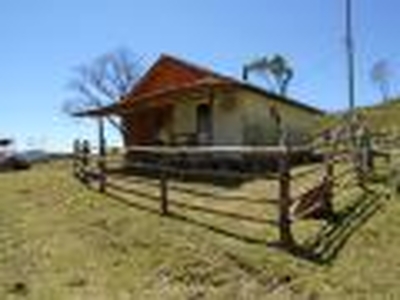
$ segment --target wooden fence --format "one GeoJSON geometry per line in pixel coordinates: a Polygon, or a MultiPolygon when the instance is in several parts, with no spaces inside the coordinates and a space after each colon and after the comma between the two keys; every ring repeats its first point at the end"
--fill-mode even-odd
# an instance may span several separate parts
{"type": "MultiPolygon", "coordinates": [[[[297,219],[312,218],[332,218],[334,214],[333,204],[334,194],[334,187],[339,178],[351,173],[356,175],[358,186],[364,190],[369,176],[374,167],[374,156],[380,152],[372,148],[371,135],[367,136],[368,140],[363,140],[364,136],[358,136],[355,143],[331,131],[327,131],[319,142],[307,147],[292,147],[285,145],[273,147],[233,146],[219,147],[215,146],[195,147],[136,146],[126,149],[130,157],[147,155],[153,157],[153,163],[138,161],[134,162],[124,161],[124,167],[134,167],[144,170],[150,170],[159,180],[160,214],[169,215],[169,181],[177,174],[188,174],[192,172],[212,177],[219,176],[225,176],[236,178],[255,175],[246,171],[225,170],[221,168],[208,169],[190,168],[185,168],[184,163],[197,157],[248,156],[255,156],[267,158],[276,162],[278,168],[273,171],[263,174],[279,184],[278,219],[280,245],[289,248],[296,244],[292,231],[292,225],[297,219]],[[293,156],[309,155],[310,153],[323,159],[318,164],[299,172],[294,173],[293,156]],[[298,195],[294,195],[293,186],[295,181],[314,173],[323,171],[323,175],[313,182],[312,186],[298,195]],[[346,169],[336,170],[336,166],[345,163],[346,169]]],[[[96,155],[92,154],[89,143],[76,141],[74,145],[74,153],[73,168],[75,177],[85,184],[96,182],[100,192],[105,192],[107,188],[107,179],[110,169],[110,165],[116,156],[107,158],[104,149],[96,155]]]]}

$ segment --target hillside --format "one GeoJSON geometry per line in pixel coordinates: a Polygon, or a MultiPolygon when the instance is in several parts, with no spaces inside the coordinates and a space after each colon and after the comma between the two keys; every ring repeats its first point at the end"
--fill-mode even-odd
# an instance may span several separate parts
{"type": "Polygon", "coordinates": [[[0,201],[0,299],[7,299],[260,299],[394,299],[400,297],[398,281],[400,274],[400,259],[398,252],[400,245],[400,202],[386,199],[380,186],[371,186],[371,195],[361,195],[357,189],[347,189],[336,202],[339,221],[334,224],[326,224],[317,232],[310,230],[312,223],[302,224],[296,231],[297,236],[318,237],[317,247],[322,247],[330,258],[323,261],[315,261],[291,255],[266,243],[276,238],[276,228],[267,224],[266,218],[273,217],[271,208],[266,201],[272,195],[266,191],[268,183],[262,180],[247,183],[237,187],[219,187],[203,184],[184,184],[170,193],[173,200],[184,204],[173,207],[173,216],[164,218],[158,214],[158,189],[152,180],[134,177],[128,179],[134,190],[129,197],[102,195],[91,189],[86,188],[72,178],[68,162],[53,162],[36,166],[29,171],[0,174],[0,187],[2,194],[0,201]],[[206,210],[190,209],[191,205],[202,203],[206,210]],[[253,213],[255,218],[243,217],[253,213]]]}
{"type": "MultiPolygon", "coordinates": [[[[364,107],[357,108],[357,113],[360,114],[367,123],[372,132],[387,132],[400,133],[400,99],[396,99],[388,102],[364,107]]],[[[317,130],[319,131],[324,128],[327,128],[339,123],[343,122],[343,113],[335,113],[333,114],[329,114],[320,119],[320,124],[317,130]]]]}
{"type": "Polygon", "coordinates": [[[368,124],[372,130],[377,132],[388,131],[400,132],[400,100],[393,100],[389,102],[362,108],[358,110],[364,115],[368,124]]]}

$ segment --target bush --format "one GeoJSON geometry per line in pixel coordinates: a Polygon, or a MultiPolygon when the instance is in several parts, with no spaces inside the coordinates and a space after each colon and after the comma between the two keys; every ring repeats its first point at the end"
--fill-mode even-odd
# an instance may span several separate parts
{"type": "Polygon", "coordinates": [[[30,168],[30,164],[28,161],[21,157],[14,155],[12,156],[7,157],[0,161],[0,170],[25,170],[30,168]]]}

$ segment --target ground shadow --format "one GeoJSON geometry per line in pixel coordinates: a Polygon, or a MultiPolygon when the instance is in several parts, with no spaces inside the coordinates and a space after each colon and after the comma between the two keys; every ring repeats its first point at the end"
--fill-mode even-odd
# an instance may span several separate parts
{"type": "Polygon", "coordinates": [[[290,252],[297,257],[311,261],[322,265],[330,264],[335,260],[340,252],[349,240],[357,231],[364,224],[376,213],[383,207],[384,201],[386,194],[376,192],[370,189],[365,191],[350,204],[341,210],[336,212],[331,221],[326,223],[316,235],[310,238],[300,245],[293,246],[290,252]]]}
{"type": "MultiPolygon", "coordinates": [[[[300,244],[296,244],[289,248],[281,248],[278,243],[273,241],[268,243],[266,240],[255,238],[217,226],[208,223],[177,212],[172,208],[176,207],[184,209],[188,211],[197,211],[221,217],[228,217],[238,221],[243,220],[259,224],[273,225],[277,227],[277,222],[272,220],[263,219],[237,213],[223,211],[201,206],[180,202],[175,199],[170,199],[169,204],[171,209],[168,217],[204,228],[213,232],[248,243],[255,244],[260,244],[273,247],[277,247],[299,258],[323,265],[330,265],[337,257],[350,238],[376,213],[383,207],[387,194],[367,187],[350,203],[345,207],[335,213],[332,218],[323,225],[318,233],[300,244]]],[[[128,187],[119,185],[112,182],[107,182],[107,194],[110,198],[133,208],[160,215],[161,209],[134,202],[131,196],[134,195],[149,200],[153,203],[161,204],[159,195],[153,195],[142,191],[137,188],[128,187]]],[[[387,179],[383,176],[381,177],[374,177],[370,182],[377,183],[383,183],[387,179]]],[[[204,192],[199,192],[204,196],[213,197],[212,193],[204,192]]]]}
{"type": "MultiPolygon", "coordinates": [[[[241,195],[222,195],[212,191],[212,190],[205,191],[200,191],[189,187],[179,186],[172,184],[171,183],[168,187],[169,190],[190,194],[196,196],[224,201],[242,202],[258,204],[271,204],[275,205],[279,202],[277,198],[267,198],[267,191],[265,197],[260,198],[248,197],[241,195]]],[[[127,176],[119,173],[114,173],[111,178],[122,179],[124,182],[136,184],[144,184],[148,186],[156,187],[160,187],[159,178],[152,178],[156,180],[150,181],[148,177],[131,176],[127,176]]]]}
{"type": "MultiPolygon", "coordinates": [[[[206,183],[210,183],[228,188],[235,188],[239,187],[244,183],[254,178],[254,176],[249,174],[244,174],[240,172],[236,172],[227,170],[196,169],[178,169],[168,168],[168,177],[180,182],[206,183]]],[[[110,173],[115,174],[121,174],[127,176],[136,176],[151,179],[160,179],[161,167],[158,165],[147,165],[149,164],[136,167],[124,168],[109,170],[110,173]]]]}
{"type": "Polygon", "coordinates": [[[135,176],[150,179],[159,179],[161,170],[162,171],[166,172],[171,179],[181,182],[202,183],[210,183],[217,186],[221,186],[227,188],[237,188],[247,182],[260,178],[276,178],[276,167],[269,165],[255,165],[246,166],[235,164],[231,164],[223,165],[210,163],[206,165],[174,165],[162,166],[157,162],[151,163],[139,163],[133,164],[128,167],[117,167],[108,169],[108,173],[112,175],[135,176]]]}
{"type": "MultiPolygon", "coordinates": [[[[221,227],[210,224],[190,217],[176,212],[171,212],[167,215],[163,215],[159,209],[154,208],[134,202],[126,195],[122,195],[113,189],[107,189],[106,195],[111,199],[129,207],[150,213],[159,215],[184,222],[206,229],[219,234],[239,240],[247,243],[256,244],[266,244],[265,240],[263,240],[240,234],[236,232],[230,231],[221,227]]],[[[152,196],[146,195],[147,199],[159,201],[158,196],[157,198],[152,196]]]]}
{"type": "MultiPolygon", "coordinates": [[[[272,225],[277,227],[277,221],[268,219],[259,218],[252,216],[238,213],[234,212],[228,212],[207,207],[185,203],[178,201],[174,199],[169,199],[168,202],[170,208],[172,209],[176,207],[184,209],[191,211],[198,211],[209,214],[217,216],[226,217],[238,220],[252,222],[252,223],[272,225]]],[[[125,200],[129,202],[129,195],[134,195],[157,203],[161,203],[160,197],[147,193],[140,191],[137,189],[119,185],[112,182],[107,182],[108,191],[112,190],[123,193],[125,196],[125,200]]],[[[112,191],[107,194],[114,194],[112,191]]]]}

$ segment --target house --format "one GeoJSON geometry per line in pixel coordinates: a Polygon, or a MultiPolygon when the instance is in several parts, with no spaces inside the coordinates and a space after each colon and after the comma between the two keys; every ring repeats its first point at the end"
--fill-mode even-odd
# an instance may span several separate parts
{"type": "Polygon", "coordinates": [[[117,115],[121,117],[121,121],[124,126],[124,143],[126,147],[134,145],[152,145],[156,144],[171,145],[276,145],[279,141],[281,129],[285,130],[289,142],[296,145],[306,143],[309,139],[311,130],[317,117],[324,113],[321,110],[301,102],[274,94],[252,84],[232,78],[168,55],[162,55],[133,88],[131,92],[124,97],[119,102],[104,108],[87,111],[80,115],[95,116],[117,115]]]}

